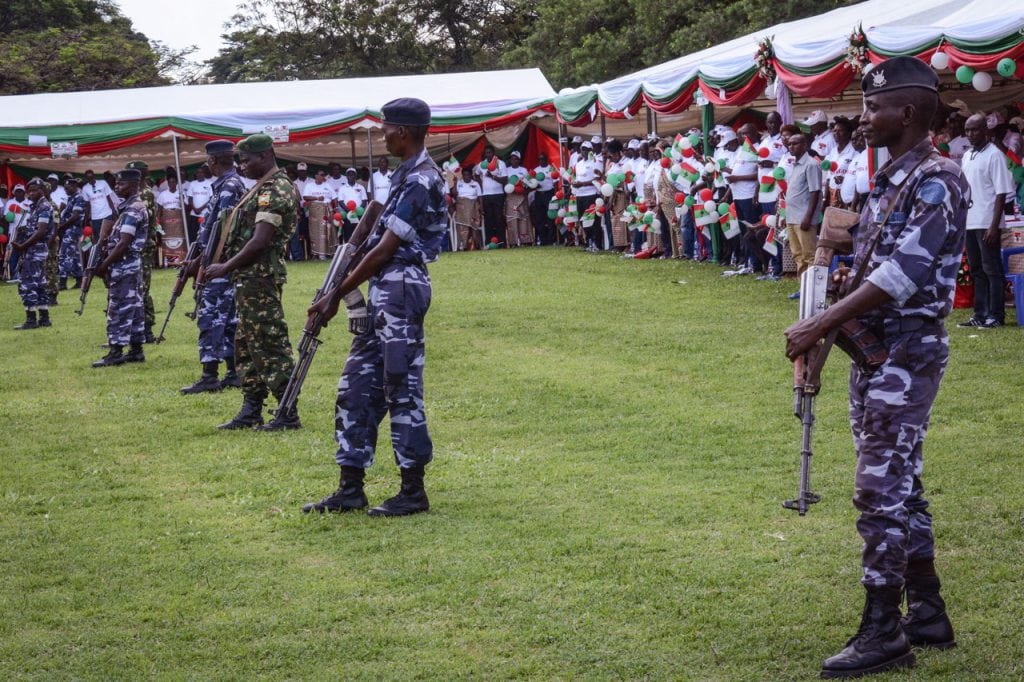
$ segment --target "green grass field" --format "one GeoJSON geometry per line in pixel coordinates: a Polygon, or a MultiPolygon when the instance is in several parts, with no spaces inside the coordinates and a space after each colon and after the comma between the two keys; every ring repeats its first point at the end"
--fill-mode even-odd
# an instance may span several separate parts
{"type": "MultiPolygon", "coordinates": [[[[163,345],[146,347],[147,363],[93,371],[104,337],[102,286],[93,291],[84,317],[74,316],[78,292],[63,295],[51,330],[12,332],[23,316],[14,285],[0,286],[2,420],[0,486],[0,679],[476,679],[753,680],[810,679],[855,630],[862,603],[852,493],[853,451],[846,418],[846,363],[836,354],[826,369],[815,446],[815,487],[825,498],[803,519],[779,506],[797,485],[800,429],[792,414],[791,369],[783,354],[782,330],[795,318],[794,284],[720,278],[720,268],[683,262],[639,262],[556,249],[445,255],[431,267],[435,299],[428,319],[427,404],[436,457],[426,476],[433,511],[405,519],[301,515],[300,506],[334,489],[333,407],[335,386],[350,340],[342,325],[330,325],[300,401],[304,430],[280,434],[216,431],[240,406],[239,392],[180,397],[177,389],[197,378],[196,332],[181,301],[163,345]]],[[[1024,476],[1024,334],[1013,325],[1002,330],[951,330],[953,353],[927,442],[925,481],[936,520],[938,563],[961,646],[949,652],[919,652],[917,670],[879,679],[1003,680],[1024,678],[1024,476]]],[[[291,267],[284,300],[294,344],[324,263],[291,267]]],[[[399,483],[385,428],[377,462],[367,476],[371,505],[393,494],[399,483]]],[[[174,273],[155,272],[153,289],[161,322],[174,273]]]]}

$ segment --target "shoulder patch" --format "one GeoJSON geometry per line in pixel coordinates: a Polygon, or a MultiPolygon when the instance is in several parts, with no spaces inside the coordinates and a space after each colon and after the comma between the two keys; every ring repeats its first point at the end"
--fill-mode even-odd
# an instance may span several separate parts
{"type": "Polygon", "coordinates": [[[269,206],[271,199],[271,191],[261,191],[258,196],[258,203],[260,207],[264,207],[269,206]]]}
{"type": "Polygon", "coordinates": [[[921,185],[917,193],[918,198],[926,204],[935,205],[941,204],[945,202],[948,196],[948,191],[944,183],[936,178],[925,182],[921,185]]]}

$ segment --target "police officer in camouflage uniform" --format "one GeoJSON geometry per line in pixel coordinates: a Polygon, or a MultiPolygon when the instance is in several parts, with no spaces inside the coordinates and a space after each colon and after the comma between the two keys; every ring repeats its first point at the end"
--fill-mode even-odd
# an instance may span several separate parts
{"type": "Polygon", "coordinates": [[[129,362],[145,362],[142,346],[145,339],[144,312],[142,294],[142,254],[145,247],[150,221],[145,204],[140,195],[142,173],[137,169],[125,169],[118,174],[113,192],[122,200],[117,209],[117,217],[106,242],[102,247],[106,255],[96,268],[95,275],[105,279],[108,287],[107,322],[108,354],[92,364],[96,368],[120,365],[129,362]],[[124,346],[130,344],[129,353],[123,353],[124,346]]]}
{"type": "Polygon", "coordinates": [[[332,319],[343,297],[349,310],[350,326],[357,333],[339,383],[336,406],[336,460],[341,469],[339,489],[322,500],[303,506],[303,512],[338,512],[362,509],[369,505],[363,489],[364,472],[373,462],[379,424],[386,413],[390,414],[392,445],[403,483],[398,494],[369,511],[370,516],[402,516],[430,509],[423,482],[425,465],[432,460],[432,444],[427,427],[423,395],[423,376],[425,357],[424,319],[431,300],[431,286],[426,265],[438,257],[447,225],[446,186],[441,174],[423,146],[430,121],[430,108],[422,100],[406,98],[390,102],[382,108],[383,130],[389,154],[403,160],[392,178],[391,191],[377,230],[369,237],[367,254],[338,288],[308,310],[332,319]],[[369,304],[364,304],[357,286],[369,279],[369,304]],[[359,324],[368,314],[370,324],[359,324]]]}
{"type": "MultiPolygon", "coordinates": [[[[230,275],[234,285],[238,324],[235,336],[235,355],[243,396],[243,404],[236,417],[219,427],[225,429],[253,428],[263,425],[263,405],[269,393],[279,400],[287,385],[294,363],[281,301],[281,289],[286,280],[285,253],[287,243],[296,225],[298,202],[292,184],[284,170],[278,167],[271,138],[265,134],[255,134],[240,142],[237,146],[242,174],[258,182],[239,202],[231,224],[225,226],[228,232],[222,256],[224,262],[212,264],[205,274],[212,281],[230,275]]],[[[301,426],[297,413],[277,414],[271,423],[280,428],[297,428],[301,426]]]]}
{"type": "Polygon", "coordinates": [[[65,190],[68,198],[60,217],[59,231],[60,235],[59,268],[60,288],[66,290],[68,278],[73,278],[75,282],[72,288],[76,289],[80,288],[83,271],[80,244],[84,227],[86,210],[86,201],[79,190],[77,179],[68,176],[65,180],[65,190]]]}
{"type": "MultiPolygon", "coordinates": [[[[54,229],[47,244],[48,250],[44,269],[46,278],[46,290],[51,306],[58,306],[58,295],[61,288],[59,281],[59,256],[61,245],[61,237],[58,230],[54,229]]],[[[48,178],[54,182],[46,184],[46,194],[51,205],[55,228],[65,204],[64,192],[60,190],[56,175],[52,174],[48,178]]]]}
{"type": "Polygon", "coordinates": [[[155,307],[150,291],[152,271],[157,255],[157,238],[156,205],[155,196],[147,182],[148,164],[140,159],[126,163],[126,169],[134,169],[140,171],[142,178],[139,194],[146,207],[149,218],[146,243],[142,255],[142,294],[144,306],[145,343],[155,343],[155,338],[153,334],[153,327],[155,323],[155,307]]]}
{"type": "MultiPolygon", "coordinates": [[[[238,321],[235,307],[234,288],[228,277],[212,280],[207,278],[201,290],[197,316],[199,357],[203,368],[201,377],[193,384],[181,389],[181,394],[195,394],[210,391],[218,391],[229,386],[236,387],[240,385],[235,365],[234,339],[238,321]],[[218,370],[221,360],[226,364],[226,374],[222,382],[218,378],[218,370]]],[[[215,179],[212,186],[214,200],[207,202],[198,236],[201,251],[206,251],[212,233],[226,222],[231,211],[246,192],[245,184],[235,170],[233,156],[234,144],[227,140],[216,140],[206,144],[207,163],[215,179]]],[[[182,266],[196,273],[200,264],[198,259],[182,266]]]]}
{"type": "Polygon", "coordinates": [[[856,234],[853,270],[838,270],[835,280],[848,283],[850,274],[864,268],[863,283],[823,313],[798,322],[786,330],[788,358],[795,359],[843,322],[855,318],[877,333],[889,353],[886,362],[871,374],[852,366],[850,382],[850,419],[857,455],[854,504],[861,514],[856,525],[863,539],[862,581],[867,593],[860,629],[841,652],[823,662],[822,678],[852,677],[915,664],[911,646],[952,647],[955,641],[935,570],[932,522],[922,483],[923,443],[931,411],[948,358],[949,344],[944,321],[950,311],[963,247],[970,188],[956,163],[938,155],[929,138],[929,126],[938,105],[936,72],[918,59],[900,56],[877,65],[863,77],[865,140],[873,147],[888,147],[893,160],[878,171],[856,234]],[[901,618],[900,606],[904,590],[907,597],[907,615],[901,618]]]}
{"type": "Polygon", "coordinates": [[[14,329],[23,330],[52,326],[49,316],[50,297],[47,287],[45,267],[48,256],[48,244],[56,232],[53,208],[47,197],[46,183],[41,178],[33,178],[26,185],[26,197],[34,203],[14,236],[12,247],[20,256],[17,264],[20,274],[18,290],[26,311],[26,321],[14,329]]]}

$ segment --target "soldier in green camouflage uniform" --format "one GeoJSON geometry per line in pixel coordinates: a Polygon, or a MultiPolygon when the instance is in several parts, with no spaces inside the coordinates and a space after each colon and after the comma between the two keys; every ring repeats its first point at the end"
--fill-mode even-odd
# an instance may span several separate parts
{"type": "MultiPolygon", "coordinates": [[[[237,145],[243,175],[258,182],[241,200],[225,227],[228,231],[220,262],[211,265],[206,272],[207,279],[211,280],[230,275],[234,285],[238,320],[235,342],[236,365],[243,395],[243,404],[238,415],[218,428],[233,429],[257,427],[263,424],[263,405],[269,393],[279,400],[288,382],[294,363],[281,301],[282,287],[286,280],[285,255],[286,245],[296,225],[298,205],[292,183],[283,169],[278,168],[271,137],[256,133],[237,145]]],[[[297,428],[301,426],[297,413],[274,417],[278,427],[297,428]]]]}
{"type": "Polygon", "coordinates": [[[126,165],[126,169],[135,169],[141,171],[143,178],[140,187],[140,197],[145,204],[149,217],[149,226],[145,247],[142,253],[142,293],[144,305],[145,331],[145,344],[154,343],[153,327],[155,323],[155,311],[154,304],[150,291],[152,271],[157,255],[156,204],[154,194],[146,181],[148,173],[148,165],[143,161],[131,161],[126,165]]]}

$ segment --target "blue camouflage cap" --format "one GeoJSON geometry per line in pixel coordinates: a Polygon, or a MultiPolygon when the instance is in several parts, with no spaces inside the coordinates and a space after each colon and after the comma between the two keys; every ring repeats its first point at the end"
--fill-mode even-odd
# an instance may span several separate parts
{"type": "Polygon", "coordinates": [[[401,126],[429,126],[431,121],[431,114],[429,106],[425,101],[415,98],[399,98],[384,104],[381,110],[383,123],[401,126]]]}
{"type": "Polygon", "coordinates": [[[225,139],[218,139],[206,143],[205,150],[208,155],[219,154],[234,151],[234,143],[225,139]]]}
{"type": "Polygon", "coordinates": [[[861,85],[864,96],[870,96],[878,93],[913,87],[921,88],[937,93],[939,81],[937,74],[928,64],[914,57],[898,56],[887,60],[879,64],[862,76],[861,85]]]}

